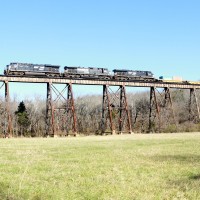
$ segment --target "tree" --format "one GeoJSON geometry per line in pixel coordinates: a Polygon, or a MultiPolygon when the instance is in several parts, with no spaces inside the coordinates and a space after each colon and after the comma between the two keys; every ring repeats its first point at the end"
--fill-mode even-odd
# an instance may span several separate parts
{"type": "Polygon", "coordinates": [[[19,103],[18,109],[15,113],[15,114],[17,117],[17,122],[19,126],[19,131],[21,136],[23,135],[25,136],[27,134],[27,130],[30,124],[30,122],[29,117],[24,103],[23,101],[19,103]]]}

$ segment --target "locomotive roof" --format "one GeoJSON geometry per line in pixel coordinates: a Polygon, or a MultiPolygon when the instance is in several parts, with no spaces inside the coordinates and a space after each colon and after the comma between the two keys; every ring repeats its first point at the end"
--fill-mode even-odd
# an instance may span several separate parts
{"type": "Polygon", "coordinates": [[[57,65],[45,64],[46,68],[47,67],[59,68],[61,66],[57,65]]]}
{"type": "Polygon", "coordinates": [[[103,68],[89,67],[83,67],[77,66],[79,67],[73,66],[65,66],[64,69],[68,69],[66,68],[71,69],[104,69],[109,70],[107,68],[103,68]]]}
{"type": "Polygon", "coordinates": [[[71,66],[65,66],[64,69],[68,68],[71,69],[83,68],[85,67],[81,67],[71,66]]]}
{"type": "Polygon", "coordinates": [[[152,71],[139,70],[134,70],[120,69],[114,69],[113,72],[150,72],[152,71]]]}
{"type": "Polygon", "coordinates": [[[55,68],[60,68],[60,66],[58,65],[44,64],[37,64],[27,63],[13,62],[9,64],[12,65],[16,65],[14,64],[23,65],[33,66],[31,65],[38,66],[43,66],[55,68]]]}

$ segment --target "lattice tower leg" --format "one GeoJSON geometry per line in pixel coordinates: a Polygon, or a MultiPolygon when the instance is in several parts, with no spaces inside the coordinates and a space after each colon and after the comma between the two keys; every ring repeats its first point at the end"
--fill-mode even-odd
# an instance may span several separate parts
{"type": "Polygon", "coordinates": [[[54,137],[55,130],[54,123],[54,111],[52,99],[52,83],[47,83],[47,94],[46,109],[46,136],[49,136],[54,137]]]}
{"type": "Polygon", "coordinates": [[[10,101],[9,88],[9,84],[6,80],[5,85],[5,104],[6,102],[5,109],[5,137],[11,137],[12,135],[12,123],[10,111],[10,101]]]}
{"type": "Polygon", "coordinates": [[[115,134],[115,130],[112,117],[112,110],[111,106],[109,93],[108,91],[108,87],[107,85],[103,85],[103,94],[102,111],[102,119],[101,130],[103,135],[107,130],[107,124],[108,122],[107,122],[109,119],[109,124],[110,128],[112,134],[115,134]]]}
{"type": "Polygon", "coordinates": [[[119,124],[119,132],[122,133],[124,128],[124,126],[125,124],[127,128],[129,133],[132,133],[131,121],[130,116],[130,112],[129,112],[127,99],[125,86],[120,86],[120,106],[119,110],[120,108],[119,124]],[[123,123],[126,121],[126,124],[123,123]]]}
{"type": "MultiPolygon", "coordinates": [[[[69,123],[71,123],[73,135],[76,136],[77,132],[77,121],[75,109],[74,97],[73,96],[72,84],[68,84],[68,88],[67,101],[67,110],[66,108],[67,116],[68,120],[72,121],[69,123]]],[[[69,132],[69,131],[68,129],[67,132],[67,136],[69,132]]]]}
{"type": "Polygon", "coordinates": [[[156,118],[158,118],[158,130],[160,133],[160,113],[159,106],[158,106],[156,94],[155,87],[151,87],[150,90],[150,106],[149,121],[149,132],[156,132],[157,129],[156,124],[156,118]]]}

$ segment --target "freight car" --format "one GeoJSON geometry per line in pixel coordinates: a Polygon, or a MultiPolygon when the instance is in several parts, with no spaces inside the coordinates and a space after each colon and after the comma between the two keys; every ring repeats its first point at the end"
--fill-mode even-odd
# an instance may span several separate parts
{"type": "Polygon", "coordinates": [[[86,78],[103,79],[110,79],[112,78],[110,74],[110,73],[107,68],[103,68],[85,67],[73,67],[65,66],[64,68],[64,72],[63,76],[67,78],[86,78]]]}
{"type": "Polygon", "coordinates": [[[194,81],[184,80],[182,77],[178,76],[174,76],[170,77],[160,76],[158,80],[160,82],[166,83],[170,84],[168,83],[175,84],[173,83],[177,84],[175,83],[180,84],[185,84],[196,85],[200,85],[200,81],[194,81]]]}
{"type": "Polygon", "coordinates": [[[10,63],[10,65],[7,65],[5,71],[4,69],[4,74],[7,75],[15,75],[21,76],[30,75],[41,76],[41,75],[45,76],[49,76],[56,77],[60,76],[60,74],[59,70],[60,66],[56,65],[44,64],[37,64],[23,63],[19,63],[15,62],[17,63],[10,63]]]}
{"type": "Polygon", "coordinates": [[[131,70],[119,69],[115,69],[113,70],[114,74],[113,78],[119,80],[133,80],[150,81],[155,81],[156,79],[154,77],[153,73],[150,71],[145,71],[131,70]]]}

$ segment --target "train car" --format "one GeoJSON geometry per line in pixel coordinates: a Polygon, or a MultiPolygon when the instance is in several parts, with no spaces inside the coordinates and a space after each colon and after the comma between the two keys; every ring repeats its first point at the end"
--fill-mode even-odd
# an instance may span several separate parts
{"type": "Polygon", "coordinates": [[[15,62],[17,63],[10,63],[10,65],[7,65],[5,71],[4,69],[4,74],[7,75],[12,75],[17,76],[15,75],[23,76],[28,75],[39,76],[43,75],[44,76],[60,76],[60,74],[59,70],[60,66],[56,65],[44,64],[39,64],[23,63],[19,63],[15,62]]]}
{"type": "Polygon", "coordinates": [[[96,78],[103,79],[111,79],[110,73],[107,68],[103,68],[85,67],[73,67],[65,66],[64,69],[64,77],[71,78],[93,78],[98,79],[96,78]]]}
{"type": "Polygon", "coordinates": [[[114,79],[121,80],[135,80],[148,81],[152,81],[157,80],[154,77],[153,73],[150,71],[143,71],[133,70],[119,69],[115,69],[113,70],[114,74],[114,79]]]}
{"type": "Polygon", "coordinates": [[[186,83],[194,85],[200,85],[200,81],[185,81],[186,83]]]}
{"type": "Polygon", "coordinates": [[[170,83],[183,83],[186,81],[183,81],[183,78],[179,76],[174,76],[170,77],[160,76],[159,79],[159,81],[170,83]]]}

